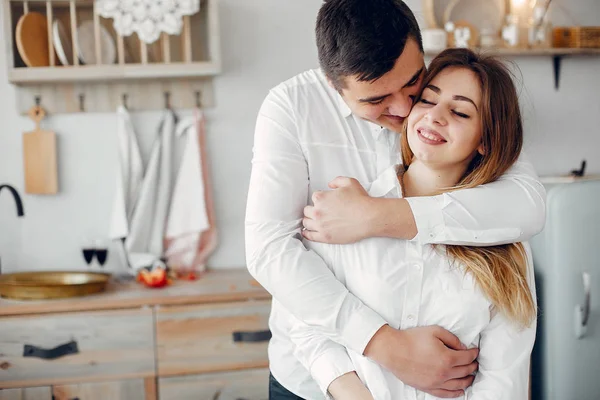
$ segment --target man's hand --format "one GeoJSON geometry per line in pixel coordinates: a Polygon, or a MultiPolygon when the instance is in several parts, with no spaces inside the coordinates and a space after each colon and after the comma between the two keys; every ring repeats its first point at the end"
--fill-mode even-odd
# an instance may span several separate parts
{"type": "Polygon", "coordinates": [[[337,378],[329,385],[328,392],[335,400],[373,400],[373,397],[370,392],[357,375],[356,372],[352,371],[337,378]]]}
{"type": "Polygon", "coordinates": [[[373,337],[367,346],[364,355],[372,359],[389,370],[404,383],[437,397],[444,398],[454,398],[464,395],[464,390],[472,384],[474,379],[473,372],[477,370],[478,365],[475,360],[478,355],[478,349],[466,349],[455,335],[438,326],[420,327],[399,331],[385,324],[373,337]]]}
{"type": "Polygon", "coordinates": [[[344,244],[356,242],[370,236],[372,209],[372,199],[358,181],[354,178],[338,177],[329,183],[330,188],[336,190],[328,191],[318,191],[313,193],[312,198],[314,206],[305,206],[303,224],[305,228],[302,235],[309,240],[323,243],[344,244]]]}

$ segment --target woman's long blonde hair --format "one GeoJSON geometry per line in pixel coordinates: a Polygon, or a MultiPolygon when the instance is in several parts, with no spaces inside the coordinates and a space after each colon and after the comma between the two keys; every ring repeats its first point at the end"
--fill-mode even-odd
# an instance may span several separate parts
{"type": "MultiPolygon", "coordinates": [[[[519,156],[523,142],[523,129],[517,93],[509,70],[502,62],[489,56],[479,55],[468,49],[448,49],[439,54],[431,63],[422,85],[424,89],[443,70],[450,67],[465,68],[475,73],[481,83],[481,110],[483,155],[477,153],[464,175],[457,185],[444,191],[472,188],[495,181],[510,168],[519,156]]],[[[527,255],[521,243],[485,247],[459,246],[452,245],[446,246],[447,255],[453,260],[462,263],[491,302],[511,320],[522,326],[529,326],[536,316],[536,309],[527,280],[527,255]]],[[[402,159],[405,166],[410,166],[414,156],[409,146],[405,124],[401,142],[402,159]]],[[[415,100],[419,101],[423,88],[415,100]]]]}

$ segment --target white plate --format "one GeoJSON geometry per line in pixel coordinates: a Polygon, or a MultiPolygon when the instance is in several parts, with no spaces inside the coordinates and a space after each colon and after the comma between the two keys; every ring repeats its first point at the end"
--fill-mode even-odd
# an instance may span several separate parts
{"type": "Polygon", "coordinates": [[[55,20],[53,23],[53,41],[55,50],[58,57],[62,65],[68,65],[72,64],[73,56],[73,51],[72,47],[71,40],[63,23],[59,20],[55,20]]]}
{"type": "MultiPolygon", "coordinates": [[[[96,53],[95,46],[94,25],[93,21],[89,20],[84,22],[78,27],[77,32],[76,45],[80,60],[85,64],[92,65],[96,65],[96,53]]],[[[100,64],[114,64],[116,57],[116,49],[114,41],[109,32],[101,25],[99,26],[101,55],[101,60],[100,64]]]]}

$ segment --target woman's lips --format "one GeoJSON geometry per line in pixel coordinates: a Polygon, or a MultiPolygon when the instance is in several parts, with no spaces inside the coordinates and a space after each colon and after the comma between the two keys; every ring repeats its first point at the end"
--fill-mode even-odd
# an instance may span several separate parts
{"type": "Polygon", "coordinates": [[[427,144],[434,145],[440,145],[446,143],[446,140],[440,135],[436,132],[428,129],[420,128],[417,131],[417,135],[421,141],[427,144]]]}

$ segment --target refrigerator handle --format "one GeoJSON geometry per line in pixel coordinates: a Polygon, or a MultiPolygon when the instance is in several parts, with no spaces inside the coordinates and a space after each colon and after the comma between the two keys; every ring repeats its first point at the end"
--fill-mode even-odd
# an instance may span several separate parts
{"type": "Polygon", "coordinates": [[[590,304],[591,280],[589,272],[583,272],[582,275],[583,280],[584,296],[584,305],[577,305],[575,308],[575,334],[578,339],[582,338],[586,332],[589,319],[590,311],[590,304]]]}

